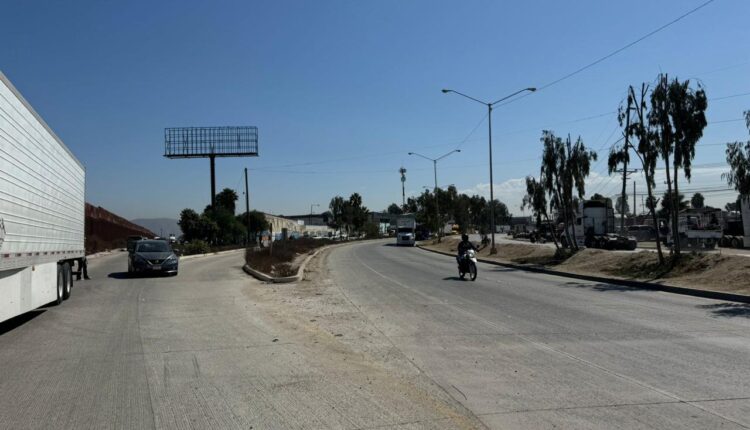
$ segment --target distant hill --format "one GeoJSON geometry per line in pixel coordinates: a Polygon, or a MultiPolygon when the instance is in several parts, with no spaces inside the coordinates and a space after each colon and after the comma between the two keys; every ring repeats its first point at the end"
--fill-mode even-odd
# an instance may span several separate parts
{"type": "Polygon", "coordinates": [[[169,218],[144,218],[140,219],[134,219],[130,221],[152,231],[157,235],[168,237],[169,234],[175,234],[178,238],[182,233],[178,224],[178,220],[169,218]]]}

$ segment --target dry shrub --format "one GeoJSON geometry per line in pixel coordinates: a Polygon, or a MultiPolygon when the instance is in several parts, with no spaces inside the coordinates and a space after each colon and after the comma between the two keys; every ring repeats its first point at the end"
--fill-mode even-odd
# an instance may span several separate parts
{"type": "Polygon", "coordinates": [[[324,239],[301,238],[274,242],[272,248],[251,249],[247,249],[246,254],[246,263],[254,269],[275,276],[291,276],[296,274],[296,268],[294,264],[295,259],[300,255],[305,254],[315,249],[334,242],[330,240],[324,239]]]}

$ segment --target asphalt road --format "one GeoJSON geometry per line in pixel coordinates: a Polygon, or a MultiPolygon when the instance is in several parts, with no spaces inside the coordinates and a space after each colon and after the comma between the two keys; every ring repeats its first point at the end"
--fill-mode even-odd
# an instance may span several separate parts
{"type": "Polygon", "coordinates": [[[270,286],[254,281],[241,271],[242,257],[237,253],[182,261],[178,278],[127,278],[124,254],[102,257],[90,262],[91,281],[77,283],[70,300],[0,325],[0,428],[348,428],[622,428],[750,428],[750,308],[741,305],[526,273],[480,264],[477,282],[458,281],[453,259],[414,248],[398,248],[380,240],[333,248],[310,274],[313,279],[296,285],[270,286]]]}
{"type": "Polygon", "coordinates": [[[673,428],[678,429],[749,428],[750,420],[750,306],[649,291],[643,291],[512,270],[480,263],[476,282],[458,280],[454,259],[413,248],[401,248],[380,242],[335,249],[329,258],[332,280],[384,335],[416,365],[491,428],[673,428]]]}

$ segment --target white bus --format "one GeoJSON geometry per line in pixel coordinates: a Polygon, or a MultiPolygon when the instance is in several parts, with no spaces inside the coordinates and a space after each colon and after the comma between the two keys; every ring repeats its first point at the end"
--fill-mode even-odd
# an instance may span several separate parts
{"type": "Polygon", "coordinates": [[[73,265],[84,258],[85,174],[83,166],[5,76],[0,71],[0,322],[53,302],[59,304],[70,296],[73,280],[73,265]]]}

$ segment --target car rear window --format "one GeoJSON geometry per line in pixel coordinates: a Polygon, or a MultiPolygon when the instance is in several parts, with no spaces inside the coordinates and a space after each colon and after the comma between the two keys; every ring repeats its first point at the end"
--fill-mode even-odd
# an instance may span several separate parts
{"type": "Polygon", "coordinates": [[[166,242],[162,241],[148,241],[144,242],[140,242],[137,244],[136,251],[139,252],[170,252],[171,250],[169,246],[166,242]]]}

